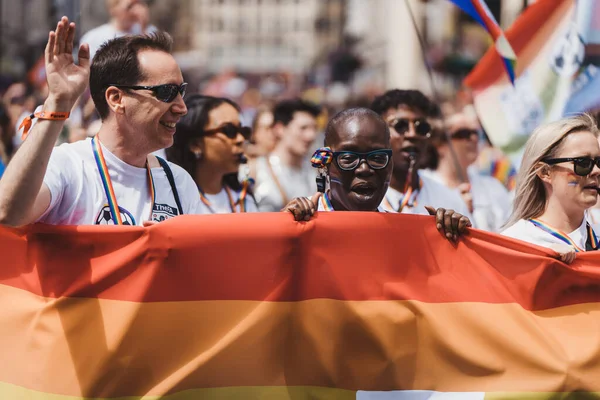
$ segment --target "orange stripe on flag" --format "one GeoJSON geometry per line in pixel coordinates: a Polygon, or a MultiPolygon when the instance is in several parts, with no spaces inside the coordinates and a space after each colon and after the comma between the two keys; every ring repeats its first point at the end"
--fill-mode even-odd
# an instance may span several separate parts
{"type": "Polygon", "coordinates": [[[600,304],[584,304],[533,313],[513,304],[457,303],[432,304],[413,301],[343,301],[322,299],[299,302],[209,301],[165,303],[137,303],[92,299],[44,299],[21,290],[0,286],[0,306],[3,324],[12,328],[0,330],[0,381],[43,392],[65,395],[103,397],[171,394],[190,389],[248,386],[295,386],[328,387],[349,390],[411,390],[422,389],[442,391],[541,391],[600,390],[600,363],[595,362],[600,356],[600,304]]]}

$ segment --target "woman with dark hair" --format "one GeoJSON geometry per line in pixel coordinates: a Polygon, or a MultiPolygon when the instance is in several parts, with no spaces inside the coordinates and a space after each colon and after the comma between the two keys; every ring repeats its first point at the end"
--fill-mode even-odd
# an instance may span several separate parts
{"type": "Polygon", "coordinates": [[[194,179],[198,187],[205,214],[247,212],[256,212],[257,208],[251,191],[249,179],[239,183],[238,172],[240,164],[247,162],[243,150],[243,143],[250,139],[251,128],[241,126],[239,105],[228,99],[195,94],[187,96],[185,100],[188,112],[177,124],[173,145],[166,150],[168,159],[184,168],[194,179]]]}

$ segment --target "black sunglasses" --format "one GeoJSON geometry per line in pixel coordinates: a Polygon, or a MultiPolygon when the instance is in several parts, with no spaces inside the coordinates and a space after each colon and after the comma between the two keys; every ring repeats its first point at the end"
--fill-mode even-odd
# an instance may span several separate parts
{"type": "Polygon", "coordinates": [[[415,119],[401,118],[396,120],[392,126],[398,134],[402,135],[409,131],[411,122],[413,124],[416,134],[420,136],[426,136],[430,134],[431,130],[431,125],[424,119],[415,119]]]}
{"type": "Polygon", "coordinates": [[[456,131],[449,136],[453,139],[464,140],[470,139],[469,140],[474,136],[479,137],[479,133],[476,130],[464,128],[456,131]]]}
{"type": "Polygon", "coordinates": [[[247,127],[239,126],[231,123],[227,123],[214,129],[204,131],[204,135],[211,135],[217,133],[222,133],[230,139],[235,139],[239,132],[243,137],[245,141],[250,140],[251,134],[252,133],[251,128],[247,127]]]}
{"type": "Polygon", "coordinates": [[[112,84],[108,86],[112,86],[123,89],[136,90],[148,90],[152,91],[154,96],[161,102],[169,103],[176,99],[178,94],[181,94],[182,98],[185,96],[186,91],[187,83],[182,83],[181,85],[173,84],[166,84],[151,86],[135,86],[112,84]]]}
{"type": "Polygon", "coordinates": [[[380,150],[376,150],[366,153],[361,153],[349,151],[333,152],[333,156],[339,168],[345,171],[352,171],[358,168],[364,159],[370,168],[377,170],[383,169],[387,166],[392,155],[392,149],[382,149],[380,150]]]}
{"type": "Polygon", "coordinates": [[[576,175],[582,176],[586,176],[590,174],[595,166],[600,167],[600,157],[593,158],[589,156],[581,156],[583,157],[562,158],[546,159],[542,160],[545,164],[552,165],[568,162],[573,162],[573,168],[576,175]]]}

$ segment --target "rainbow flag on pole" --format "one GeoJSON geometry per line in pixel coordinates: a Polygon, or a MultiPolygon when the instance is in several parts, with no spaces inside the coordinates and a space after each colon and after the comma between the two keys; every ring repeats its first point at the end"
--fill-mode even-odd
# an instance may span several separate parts
{"type": "Polygon", "coordinates": [[[148,228],[116,226],[61,227],[35,226],[17,230],[0,228],[0,399],[31,400],[352,399],[532,399],[589,398],[600,393],[600,254],[584,253],[570,267],[555,260],[553,251],[474,230],[454,246],[437,231],[432,217],[395,214],[335,212],[320,214],[308,223],[297,223],[284,213],[179,217],[148,228]]]}
{"type": "Polygon", "coordinates": [[[515,72],[516,56],[510,44],[486,4],[483,0],[449,0],[468,14],[487,30],[491,37],[494,43],[494,47],[501,60],[509,79],[512,84],[515,79],[515,72]]]}
{"type": "Polygon", "coordinates": [[[535,127],[543,123],[558,119],[571,113],[592,110],[600,106],[600,98],[597,94],[600,89],[600,2],[593,0],[538,0],[529,6],[507,31],[506,35],[516,52],[519,62],[516,71],[517,77],[513,86],[498,64],[498,56],[489,50],[463,83],[472,89],[477,112],[492,142],[507,152],[519,151],[535,127]]]}

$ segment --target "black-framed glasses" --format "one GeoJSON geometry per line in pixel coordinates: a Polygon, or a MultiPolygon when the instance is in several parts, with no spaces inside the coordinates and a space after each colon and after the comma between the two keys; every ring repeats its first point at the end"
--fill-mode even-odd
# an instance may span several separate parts
{"type": "Polygon", "coordinates": [[[424,119],[417,119],[399,118],[394,122],[392,126],[398,134],[403,135],[410,130],[410,124],[414,124],[415,133],[420,136],[428,136],[431,132],[431,125],[424,119]]]}
{"type": "Polygon", "coordinates": [[[151,86],[146,86],[124,85],[112,84],[108,86],[112,86],[123,89],[136,90],[147,90],[152,91],[153,95],[160,101],[167,103],[173,102],[179,93],[183,97],[185,96],[186,90],[188,83],[182,83],[181,85],[173,84],[166,84],[151,86]]]}
{"type": "Polygon", "coordinates": [[[472,129],[465,128],[455,131],[449,136],[453,139],[462,140],[470,140],[474,136],[478,138],[479,134],[476,130],[472,129]]]}
{"type": "Polygon", "coordinates": [[[586,176],[590,174],[595,166],[600,167],[600,157],[581,156],[583,157],[557,158],[553,158],[541,160],[545,163],[549,165],[554,165],[562,163],[571,162],[573,163],[573,169],[575,174],[581,176],[586,176]]]}
{"type": "Polygon", "coordinates": [[[370,168],[377,170],[384,169],[388,165],[392,155],[392,149],[381,149],[365,153],[361,153],[349,151],[333,152],[333,156],[339,168],[345,171],[352,171],[358,168],[358,167],[365,159],[370,168]]]}
{"type": "Polygon", "coordinates": [[[239,126],[232,123],[227,123],[214,129],[204,131],[204,135],[211,135],[217,133],[222,133],[230,139],[235,139],[239,132],[247,142],[250,139],[252,131],[250,127],[239,126]]]}

